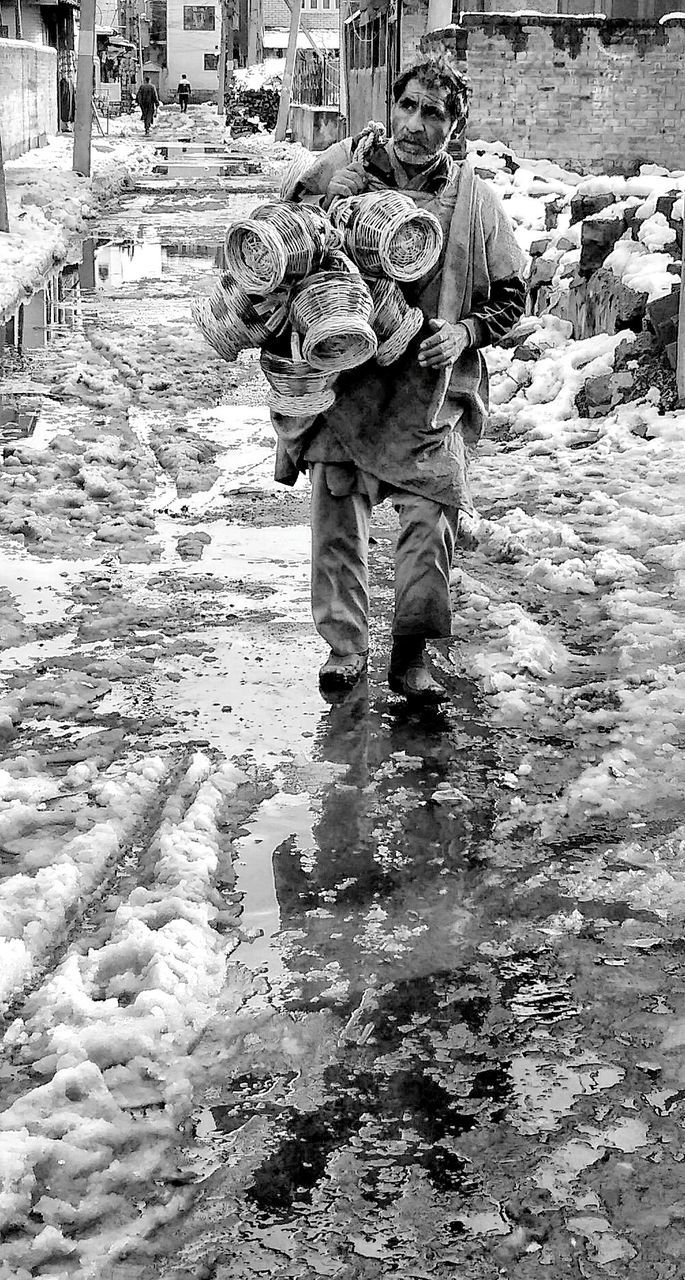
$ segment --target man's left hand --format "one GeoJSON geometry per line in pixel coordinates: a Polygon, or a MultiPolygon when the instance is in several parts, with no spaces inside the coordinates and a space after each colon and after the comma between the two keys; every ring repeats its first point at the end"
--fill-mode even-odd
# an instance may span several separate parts
{"type": "Polygon", "coordinates": [[[422,367],[443,368],[455,362],[471,344],[470,334],[463,324],[454,325],[447,321],[432,318],[429,323],[434,332],[420,344],[418,355],[418,362],[422,367]]]}

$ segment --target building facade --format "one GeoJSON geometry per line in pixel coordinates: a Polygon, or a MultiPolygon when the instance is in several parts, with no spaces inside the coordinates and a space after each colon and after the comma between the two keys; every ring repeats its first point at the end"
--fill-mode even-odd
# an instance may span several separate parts
{"type": "MultiPolygon", "coordinates": [[[[519,0],[470,0],[462,5],[456,0],[341,0],[344,7],[342,12],[343,48],[342,98],[349,132],[355,133],[371,119],[389,123],[392,82],[399,71],[419,55],[423,40],[429,33],[473,20],[511,16],[518,19],[523,16],[519,0]]],[[[553,18],[574,15],[630,24],[656,24],[674,8],[667,0],[537,0],[525,13],[553,18]]],[[[466,41],[457,55],[466,58],[466,41]]]]}
{"type": "MultiPolygon", "coordinates": [[[[316,47],[323,53],[338,53],[340,46],[340,11],[339,0],[303,0],[297,48],[305,50],[313,48],[312,42],[306,37],[309,32],[316,47]]],[[[290,11],[284,0],[263,0],[263,20],[264,24],[263,43],[265,58],[284,58],[286,53],[290,21],[290,11]]]]}
{"type": "Polygon", "coordinates": [[[210,0],[202,4],[189,4],[182,0],[167,0],[166,13],[166,32],[167,92],[165,96],[173,97],[183,73],[191,84],[194,101],[209,101],[217,97],[219,85],[219,62],[221,31],[221,5],[218,0],[210,0]]]}

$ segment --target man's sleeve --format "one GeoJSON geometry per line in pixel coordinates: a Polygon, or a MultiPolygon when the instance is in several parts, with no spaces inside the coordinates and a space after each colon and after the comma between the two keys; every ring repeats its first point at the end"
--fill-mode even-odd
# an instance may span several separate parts
{"type": "Polygon", "coordinates": [[[350,163],[352,141],[349,137],[330,146],[318,155],[311,165],[300,178],[292,194],[289,198],[294,199],[305,199],[309,196],[316,195],[325,195],[332,178],[337,171],[345,167],[350,163]]]}
{"type": "Polygon", "coordinates": [[[471,345],[481,348],[496,342],[510,331],[523,314],[526,300],[526,287],[522,278],[512,277],[506,280],[497,280],[492,283],[489,298],[481,303],[475,302],[468,317],[460,322],[467,328],[471,336],[471,345]]]}
{"type": "Polygon", "coordinates": [[[524,312],[527,292],[525,281],[527,257],[517,241],[514,226],[499,201],[484,184],[479,188],[483,199],[483,220],[486,233],[485,248],[490,287],[486,297],[474,293],[470,313],[462,322],[471,334],[472,345],[481,348],[496,342],[509,332],[524,312]]]}

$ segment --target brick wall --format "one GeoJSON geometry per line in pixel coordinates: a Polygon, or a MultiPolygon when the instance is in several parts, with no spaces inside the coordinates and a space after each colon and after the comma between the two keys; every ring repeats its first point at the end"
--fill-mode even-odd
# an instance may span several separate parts
{"type": "MultiPolygon", "coordinates": [[[[303,8],[301,12],[300,28],[314,31],[318,28],[324,30],[337,30],[339,26],[339,11],[335,9],[325,11],[318,9],[314,11],[303,8]]],[[[289,28],[290,20],[290,11],[284,0],[263,0],[263,9],[264,21],[266,28],[289,28]]]]}
{"type": "Polygon", "coordinates": [[[19,41],[0,39],[0,131],[5,159],[10,159],[20,155],[32,148],[44,145],[50,134],[57,134],[57,56],[55,50],[45,45],[19,41]]]}
{"type": "Polygon", "coordinates": [[[550,158],[567,167],[593,172],[634,172],[641,163],[654,163],[676,169],[684,168],[683,123],[685,116],[685,16],[676,16],[655,24],[631,23],[588,17],[511,16],[500,14],[463,14],[460,26],[424,37],[423,47],[465,48],[468,71],[473,90],[468,137],[502,141],[525,158],[550,158]]]}

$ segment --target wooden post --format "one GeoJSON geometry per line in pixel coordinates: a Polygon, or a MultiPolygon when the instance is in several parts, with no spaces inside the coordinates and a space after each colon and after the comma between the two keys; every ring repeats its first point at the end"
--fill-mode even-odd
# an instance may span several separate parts
{"type": "Polygon", "coordinates": [[[248,0],[248,30],[247,65],[251,66],[257,63],[259,50],[263,45],[263,9],[262,0],[248,0]]]}
{"type": "Polygon", "coordinates": [[[91,170],[91,141],[94,85],[95,25],[96,0],[81,0],[79,43],[78,48],[73,157],[73,171],[89,178],[91,170]]]}
{"type": "Polygon", "coordinates": [[[346,22],[348,15],[348,7],[347,0],[341,0],[339,11],[339,101],[338,108],[340,117],[347,119],[348,109],[347,47],[346,42],[347,35],[346,22]]]}
{"type": "Polygon", "coordinates": [[[292,0],[290,27],[283,82],[281,90],[275,136],[275,141],[284,141],[287,130],[295,62],[302,4],[302,0],[292,0]]]}
{"type": "Polygon", "coordinates": [[[21,7],[21,0],[15,0],[15,18],[16,40],[23,40],[23,25],[21,7]]]}
{"type": "Polygon", "coordinates": [[[676,372],[679,406],[685,408],[685,220],[683,226],[682,260],[681,267],[681,280],[679,308],[677,348],[677,359],[676,372]]]}
{"type": "Polygon", "coordinates": [[[0,135],[0,233],[9,233],[9,224],[4,166],[2,148],[2,139],[0,135]]]}
{"type": "Polygon", "coordinates": [[[234,0],[222,0],[219,64],[219,80],[217,110],[217,114],[224,115],[225,111],[226,94],[232,78],[234,33],[234,0]]]}

